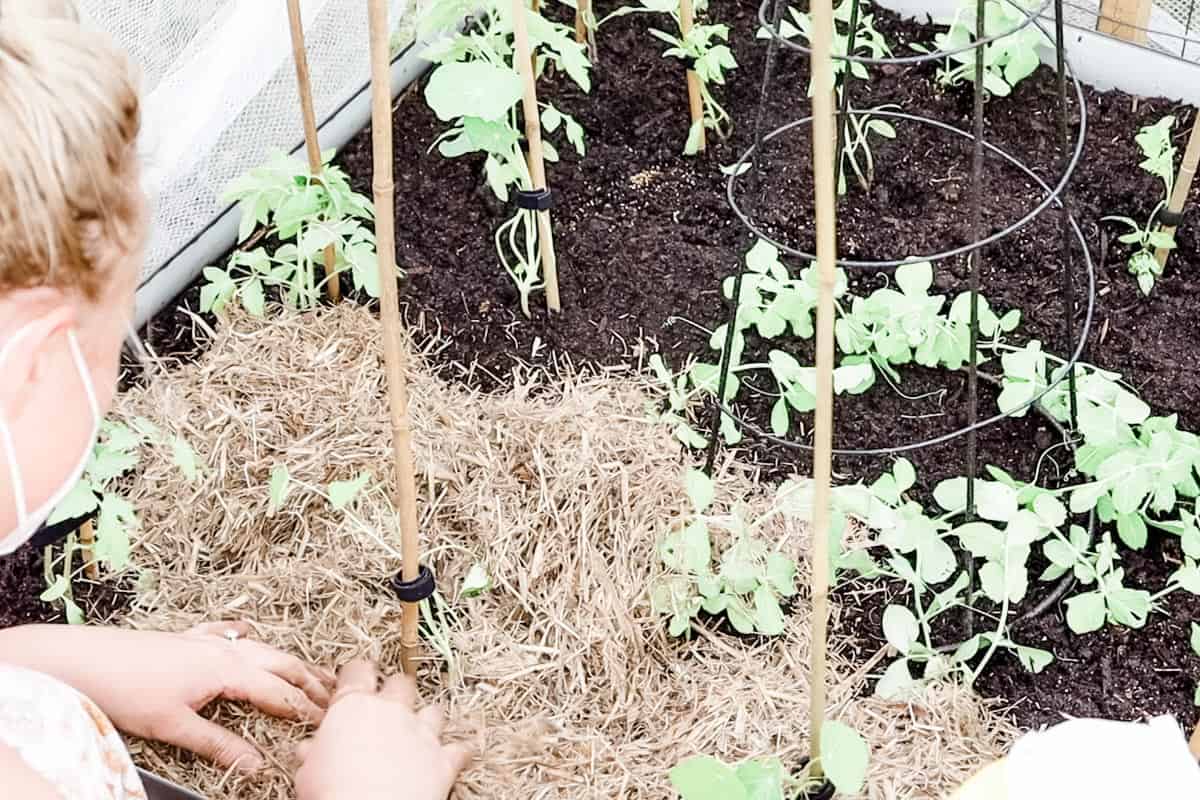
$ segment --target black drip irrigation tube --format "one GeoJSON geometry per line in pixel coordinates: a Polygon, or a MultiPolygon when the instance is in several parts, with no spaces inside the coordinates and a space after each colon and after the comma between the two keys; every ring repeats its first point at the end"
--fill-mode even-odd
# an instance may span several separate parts
{"type": "MultiPolygon", "coordinates": [[[[874,57],[853,55],[859,2],[852,0],[850,29],[846,54],[830,56],[846,63],[839,86],[841,91],[837,123],[835,178],[840,175],[845,124],[857,114],[921,123],[956,135],[972,144],[971,243],[938,252],[896,260],[837,259],[837,267],[877,271],[919,261],[935,262],[959,256],[970,257],[970,291],[973,302],[979,293],[979,263],[985,248],[1015,233],[1053,206],[1060,221],[1064,335],[1070,355],[1054,378],[1048,376],[1045,388],[1018,408],[978,420],[977,381],[998,384],[998,378],[978,371],[977,302],[971,304],[970,357],[967,368],[970,407],[968,424],[949,433],[895,446],[864,448],[832,448],[835,456],[893,456],[967,437],[967,515],[972,516],[977,464],[977,432],[1032,408],[1056,430],[1070,453],[1077,447],[1069,429],[1049,414],[1040,401],[1066,379],[1071,428],[1075,427],[1077,407],[1075,368],[1083,357],[1095,315],[1096,269],[1083,232],[1071,212],[1068,186],[1082,156],[1088,122],[1082,86],[1066,58],[1063,22],[1063,0],[1043,0],[1037,8],[1025,9],[1013,0],[1004,0],[1024,16],[1014,28],[987,36],[984,29],[983,0],[979,0],[974,41],[965,46],[902,57],[874,57]],[[983,47],[1032,25],[1055,43],[1060,158],[1058,179],[1052,186],[1024,162],[984,139],[983,47]],[[975,62],[973,132],[926,116],[886,110],[852,110],[849,105],[850,65],[913,65],[937,60],[974,50],[975,62]],[[981,214],[983,158],[985,153],[1021,171],[1043,191],[1041,202],[1015,222],[985,237],[981,214]],[[1077,297],[1073,272],[1072,237],[1082,251],[1087,280],[1083,318],[1076,334],[1077,297]],[[1067,75],[1073,84],[1079,119],[1073,145],[1069,137],[1067,75]],[[1055,15],[1055,34],[1052,38],[1038,18],[1053,4],[1055,15]]],[[[757,17],[770,36],[752,143],[731,168],[726,187],[727,203],[749,233],[775,246],[781,252],[814,263],[817,256],[768,236],[740,204],[736,190],[741,173],[749,172],[748,199],[752,205],[762,200],[761,161],[764,145],[812,122],[811,114],[764,133],[764,118],[778,47],[782,45],[811,56],[811,49],[780,34],[783,0],[762,0],[757,17]]],[[[732,348],[746,267],[743,259],[734,276],[715,396],[711,400],[711,416],[705,472],[711,476],[719,446],[720,424],[726,416],[738,424],[742,431],[760,440],[794,450],[812,451],[811,444],[776,436],[745,419],[724,404],[732,358],[732,348]]],[[[1034,606],[1012,620],[1012,626],[1034,619],[1055,606],[1076,584],[1069,572],[1034,606]]],[[[1087,517],[1088,541],[1094,539],[1097,521],[1094,510],[1087,517]]],[[[969,635],[973,634],[973,612],[968,608],[964,621],[969,635]]],[[[974,560],[968,570],[970,595],[975,591],[974,560]]]]}

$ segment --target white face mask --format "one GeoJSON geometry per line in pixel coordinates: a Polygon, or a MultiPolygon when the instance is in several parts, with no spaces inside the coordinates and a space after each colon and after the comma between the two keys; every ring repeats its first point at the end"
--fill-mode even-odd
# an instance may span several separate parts
{"type": "MultiPolygon", "coordinates": [[[[98,435],[101,417],[91,378],[74,332],[67,331],[68,341],[76,367],[81,378],[92,415],[92,432],[75,468],[67,475],[62,485],[36,509],[29,510],[29,503],[17,458],[12,432],[0,412],[0,441],[8,467],[17,513],[17,527],[4,535],[0,535],[0,555],[7,555],[29,540],[79,480],[83,473],[98,435]]],[[[29,332],[32,323],[20,329],[0,350],[0,375],[3,371],[3,364],[21,338],[29,332]]]]}

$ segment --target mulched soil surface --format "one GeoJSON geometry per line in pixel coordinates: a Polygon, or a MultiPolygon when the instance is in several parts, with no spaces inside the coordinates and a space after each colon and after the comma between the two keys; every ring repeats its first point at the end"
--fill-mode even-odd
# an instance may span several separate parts
{"type": "MultiPolygon", "coordinates": [[[[592,91],[586,96],[561,75],[539,81],[539,95],[575,116],[587,131],[588,154],[582,159],[557,141],[563,162],[549,166],[563,313],[549,318],[536,295],[532,319],[521,316],[515,290],[497,263],[491,236],[508,211],[488,195],[479,158],[446,159],[427,150],[444,127],[414,93],[396,105],[397,261],[407,269],[406,314],[449,342],[437,356],[449,375],[489,389],[504,386],[515,365],[637,368],[656,351],[677,369],[694,357],[712,360],[705,330],[719,326],[727,313],[719,288],[753,241],[727,204],[721,165],[732,164],[751,143],[767,45],[756,38],[757,0],[712,0],[707,18],[731,25],[731,46],[740,66],[715,93],[737,122],[733,135],[694,159],[680,155],[687,130],[684,73],[645,29],[670,23],[651,14],[616,18],[602,27],[592,91]]],[[[1088,361],[1122,373],[1158,413],[1178,412],[1183,429],[1200,431],[1199,329],[1192,311],[1200,293],[1200,244],[1194,225],[1182,228],[1166,274],[1149,298],[1140,297],[1106,213],[1145,218],[1160,195],[1154,179],[1141,172],[1133,137],[1139,127],[1173,112],[1181,151],[1191,112],[1175,103],[1083,88],[1088,122],[1084,153],[1072,180],[1071,206],[1095,262],[1095,304],[1088,341],[1088,361]]],[[[1190,620],[1200,618],[1200,599],[1174,595],[1141,631],[1114,627],[1083,637],[1068,633],[1060,608],[1014,631],[1020,642],[1053,650],[1057,660],[1040,675],[1030,677],[1015,660],[1000,656],[977,686],[1007,703],[1017,724],[1030,727],[1074,714],[1129,718],[1167,712],[1193,723],[1192,693],[1200,666],[1188,643],[1190,620]]],[[[950,249],[971,241],[971,150],[967,140],[924,122],[897,120],[897,140],[875,142],[875,181],[868,191],[853,184],[839,205],[839,245],[843,258],[893,259],[950,249]]],[[[982,253],[982,291],[995,308],[1023,310],[1016,339],[1040,338],[1053,353],[1066,353],[1061,227],[1057,212],[1050,211],[982,253]]],[[[961,428],[969,418],[963,377],[906,368],[900,394],[881,384],[859,397],[837,399],[835,444],[844,448],[888,447],[929,438],[961,428]]],[[[745,194],[751,177],[740,178],[738,198],[772,237],[811,251],[813,208],[808,128],[800,126],[765,145],[760,197],[745,194]]],[[[985,137],[1053,186],[1060,174],[1055,75],[1043,68],[1006,98],[987,103],[985,137]]],[[[972,100],[969,86],[940,90],[934,82],[936,64],[874,68],[870,83],[855,82],[851,91],[856,109],[889,105],[970,131],[972,100]]],[[[979,433],[979,458],[1028,479],[1056,435],[1044,421],[1034,415],[988,427],[979,433]]],[[[985,232],[992,233],[1023,217],[1039,203],[1043,191],[1028,175],[997,156],[985,158],[981,197],[985,232]]],[[[781,49],[763,115],[765,131],[806,115],[807,64],[803,56],[781,49]]],[[[841,632],[855,638],[865,656],[878,649],[886,593],[845,592],[841,632]]],[[[965,439],[906,453],[917,469],[922,500],[940,479],[965,473],[965,439]]],[[[1153,540],[1144,552],[1123,554],[1131,584],[1159,588],[1179,561],[1176,542],[1153,540]]],[[[159,353],[180,354],[194,349],[189,316],[169,308],[146,331],[159,353]]],[[[801,451],[751,440],[739,452],[774,477],[809,468],[801,451]]],[[[372,142],[367,128],[338,156],[359,190],[370,195],[372,142]]],[[[932,29],[876,12],[876,23],[898,54],[932,38],[932,29]]],[[[934,264],[938,289],[952,296],[966,289],[967,261],[959,257],[934,264]]],[[[834,468],[842,479],[873,479],[887,459],[839,458],[834,468]]],[[[1082,330],[1088,278],[1078,247],[1071,257],[1079,310],[1073,329],[1082,330]]],[[[744,390],[738,411],[764,427],[770,400],[744,390]]],[[[851,289],[862,294],[888,282],[887,270],[852,271],[851,289]]],[[[774,341],[804,361],[811,359],[811,343],[774,341]]],[[[990,417],[996,393],[983,384],[979,413],[990,417]]],[[[1079,109],[1071,87],[1068,107],[1073,137],[1078,131],[1079,109]]],[[[1042,463],[1041,477],[1052,482],[1066,461],[1042,463]]],[[[194,285],[179,301],[195,309],[198,290],[194,285]]],[[[20,564],[0,574],[0,583],[19,579],[20,564]]],[[[768,349],[751,339],[747,359],[768,349]]],[[[28,555],[28,567],[40,575],[37,556],[28,555]]],[[[600,1],[601,16],[615,4],[600,1]]]]}

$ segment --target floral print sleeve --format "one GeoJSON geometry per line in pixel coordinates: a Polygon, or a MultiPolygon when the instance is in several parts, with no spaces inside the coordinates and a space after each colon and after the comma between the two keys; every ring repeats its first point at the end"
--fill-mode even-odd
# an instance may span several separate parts
{"type": "Polygon", "coordinates": [[[132,761],[118,734],[106,716],[89,700],[68,686],[40,673],[0,664],[0,742],[17,752],[31,768],[54,786],[62,800],[146,800],[146,796],[132,761]]]}

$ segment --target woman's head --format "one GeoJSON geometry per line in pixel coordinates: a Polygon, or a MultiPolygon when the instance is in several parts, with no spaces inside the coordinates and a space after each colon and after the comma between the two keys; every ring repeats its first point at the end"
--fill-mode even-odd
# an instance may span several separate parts
{"type": "Polygon", "coordinates": [[[140,118],[135,83],[128,61],[105,35],[87,30],[56,12],[62,1],[0,0],[0,120],[4,120],[3,148],[0,152],[0,552],[7,548],[3,539],[18,525],[20,512],[39,508],[69,476],[83,452],[88,450],[95,420],[89,397],[92,388],[101,414],[108,409],[115,391],[120,349],[130,316],[147,223],[138,181],[135,142],[140,118]]]}

